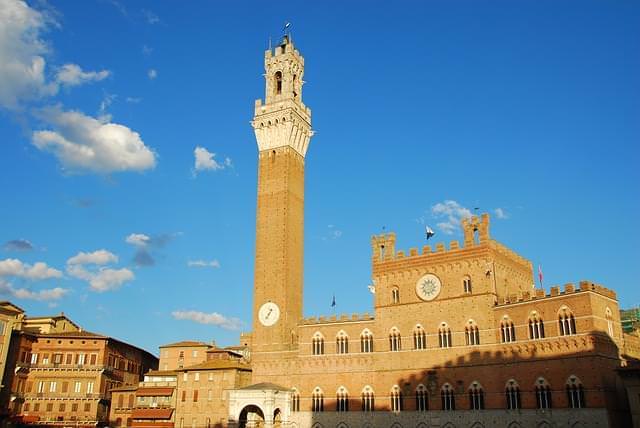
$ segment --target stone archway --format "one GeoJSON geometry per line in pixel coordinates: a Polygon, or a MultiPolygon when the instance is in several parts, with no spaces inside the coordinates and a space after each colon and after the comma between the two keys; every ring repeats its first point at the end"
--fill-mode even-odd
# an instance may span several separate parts
{"type": "Polygon", "coordinates": [[[263,411],[258,406],[254,405],[248,405],[241,410],[240,415],[238,421],[238,428],[257,428],[264,427],[265,423],[265,419],[263,411]]]}
{"type": "Polygon", "coordinates": [[[273,427],[276,428],[281,428],[282,426],[282,413],[280,409],[278,408],[277,407],[274,411],[273,418],[273,427]]]}

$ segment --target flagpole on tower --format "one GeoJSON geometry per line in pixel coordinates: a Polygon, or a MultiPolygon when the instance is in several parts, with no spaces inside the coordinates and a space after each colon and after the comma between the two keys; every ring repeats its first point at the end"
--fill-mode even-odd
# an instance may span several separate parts
{"type": "Polygon", "coordinates": [[[539,263],[538,270],[538,276],[539,280],[540,288],[544,290],[543,283],[543,274],[542,269],[540,264],[539,263]]]}

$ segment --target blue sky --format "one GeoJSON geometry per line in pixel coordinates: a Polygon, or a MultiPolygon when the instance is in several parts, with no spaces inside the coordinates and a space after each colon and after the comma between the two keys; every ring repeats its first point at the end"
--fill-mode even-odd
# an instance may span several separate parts
{"type": "Polygon", "coordinates": [[[33,316],[64,312],[85,328],[113,336],[156,352],[158,345],[187,338],[235,344],[240,330],[250,330],[255,218],[257,148],[250,124],[254,100],[264,96],[263,55],[270,37],[277,38],[285,21],[292,21],[294,41],[306,60],[304,101],[313,111],[314,136],[306,160],[305,315],[331,314],[332,294],[336,296],[338,314],[370,311],[370,237],[384,229],[398,234],[398,249],[424,245],[424,223],[436,229],[435,241],[461,240],[456,221],[475,207],[492,214],[491,235],[543,268],[546,286],[589,279],[616,290],[624,308],[640,303],[636,266],[640,260],[638,216],[640,201],[640,3],[633,1],[572,1],[278,2],[238,2],[64,1],[47,3],[0,0],[0,225],[0,298],[13,301],[33,316]],[[201,149],[197,171],[195,148],[201,149]]]}

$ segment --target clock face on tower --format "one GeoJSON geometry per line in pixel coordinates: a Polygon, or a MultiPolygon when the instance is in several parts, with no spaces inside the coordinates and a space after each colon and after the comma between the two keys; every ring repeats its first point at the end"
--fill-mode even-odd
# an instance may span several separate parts
{"type": "Polygon", "coordinates": [[[437,297],[441,290],[441,283],[438,277],[432,274],[426,274],[417,281],[416,286],[416,293],[421,300],[427,301],[431,301],[437,297]]]}
{"type": "Polygon", "coordinates": [[[278,321],[280,314],[280,310],[276,303],[271,302],[267,302],[262,305],[259,310],[258,313],[259,320],[261,324],[268,327],[274,325],[278,321]]]}

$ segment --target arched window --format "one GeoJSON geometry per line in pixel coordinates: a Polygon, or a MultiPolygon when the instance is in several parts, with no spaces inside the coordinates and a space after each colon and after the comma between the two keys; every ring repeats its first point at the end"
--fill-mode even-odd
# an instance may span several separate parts
{"type": "Polygon", "coordinates": [[[414,330],[413,334],[414,344],[414,349],[419,350],[426,349],[426,335],[425,331],[421,325],[417,325],[414,330]]]}
{"type": "Polygon", "coordinates": [[[469,396],[470,410],[480,410],[484,409],[484,392],[482,387],[477,381],[473,381],[469,388],[469,396]]]}
{"type": "Polygon", "coordinates": [[[561,336],[572,335],[576,334],[576,328],[575,319],[568,307],[563,306],[558,313],[559,332],[561,336]]]}
{"type": "Polygon", "coordinates": [[[130,394],[128,398],[128,408],[133,408],[134,406],[134,400],[135,398],[133,394],[130,394]]]}
{"type": "Polygon", "coordinates": [[[361,352],[365,353],[366,352],[373,352],[373,336],[371,332],[367,329],[365,329],[361,334],[360,338],[361,342],[361,352]]]}
{"type": "Polygon", "coordinates": [[[505,315],[502,320],[500,325],[501,335],[501,339],[502,343],[512,342],[516,341],[515,327],[513,323],[509,318],[509,317],[505,315]]]}
{"type": "Polygon", "coordinates": [[[403,410],[403,398],[402,393],[400,389],[396,384],[392,389],[390,395],[391,407],[391,411],[394,412],[399,412],[403,410]]]}
{"type": "Polygon", "coordinates": [[[399,330],[395,327],[393,327],[390,332],[389,334],[390,350],[393,351],[400,351],[401,349],[401,336],[399,330]]]}
{"type": "Polygon", "coordinates": [[[324,409],[324,396],[322,390],[318,387],[317,387],[313,390],[312,397],[312,411],[315,412],[322,412],[324,409]]]}
{"type": "Polygon", "coordinates": [[[575,376],[573,375],[568,378],[566,385],[567,396],[569,407],[574,408],[582,408],[586,407],[585,405],[584,390],[581,381],[575,376]]]}
{"type": "Polygon", "coordinates": [[[614,337],[613,321],[612,312],[607,306],[605,313],[605,316],[607,323],[608,334],[612,337],[614,337]]]}
{"type": "Polygon", "coordinates": [[[394,286],[391,291],[392,303],[395,304],[399,303],[400,302],[399,289],[398,287],[394,286]]]}
{"type": "Polygon", "coordinates": [[[515,380],[512,379],[507,382],[505,389],[506,405],[507,409],[513,410],[521,408],[520,394],[519,385],[515,380]]]}
{"type": "Polygon", "coordinates": [[[471,279],[468,275],[463,278],[463,287],[464,293],[469,294],[473,293],[472,292],[472,283],[471,279]]]}
{"type": "Polygon", "coordinates": [[[428,396],[426,387],[421,383],[416,389],[416,411],[428,411],[428,396]]]}
{"type": "Polygon", "coordinates": [[[367,412],[374,411],[374,392],[371,387],[367,385],[362,391],[361,397],[362,403],[362,411],[367,412]]]}
{"type": "Polygon", "coordinates": [[[447,348],[452,346],[452,336],[451,331],[447,324],[443,322],[440,326],[438,331],[439,341],[439,348],[447,348]]]}
{"type": "Polygon", "coordinates": [[[292,401],[291,410],[294,412],[299,412],[300,410],[300,396],[299,392],[297,388],[293,388],[292,391],[292,401]]]}
{"type": "Polygon", "coordinates": [[[323,355],[324,353],[324,338],[320,332],[316,332],[313,337],[312,342],[312,354],[315,355],[323,355]]]}
{"type": "Polygon", "coordinates": [[[442,410],[455,410],[455,398],[453,389],[449,383],[445,383],[442,387],[441,390],[442,410]]]}
{"type": "Polygon", "coordinates": [[[465,328],[465,337],[466,345],[479,345],[480,341],[479,330],[474,320],[469,320],[465,328]]]}
{"type": "Polygon", "coordinates": [[[116,417],[115,426],[117,427],[121,427],[122,425],[122,418],[118,417],[117,419],[116,417]]]}
{"type": "Polygon", "coordinates": [[[277,71],[274,76],[275,94],[278,95],[282,93],[282,72],[278,71],[277,71]]]}
{"type": "Polygon", "coordinates": [[[544,328],[544,324],[542,319],[535,310],[530,315],[528,322],[529,332],[529,339],[540,339],[545,337],[544,328]]]}
{"type": "Polygon", "coordinates": [[[348,337],[346,333],[345,332],[341,330],[338,334],[336,338],[336,353],[340,354],[344,354],[348,353],[348,337]]]}
{"type": "Polygon", "coordinates": [[[341,412],[346,412],[349,410],[348,407],[349,401],[348,396],[348,392],[345,387],[341,386],[337,391],[336,396],[336,411],[341,412]]]}
{"type": "Polygon", "coordinates": [[[539,378],[536,382],[535,389],[537,408],[540,409],[548,409],[552,408],[552,400],[551,389],[547,381],[543,378],[539,378]]]}
{"type": "Polygon", "coordinates": [[[124,395],[122,394],[118,394],[117,408],[122,408],[124,404],[124,395]]]}

